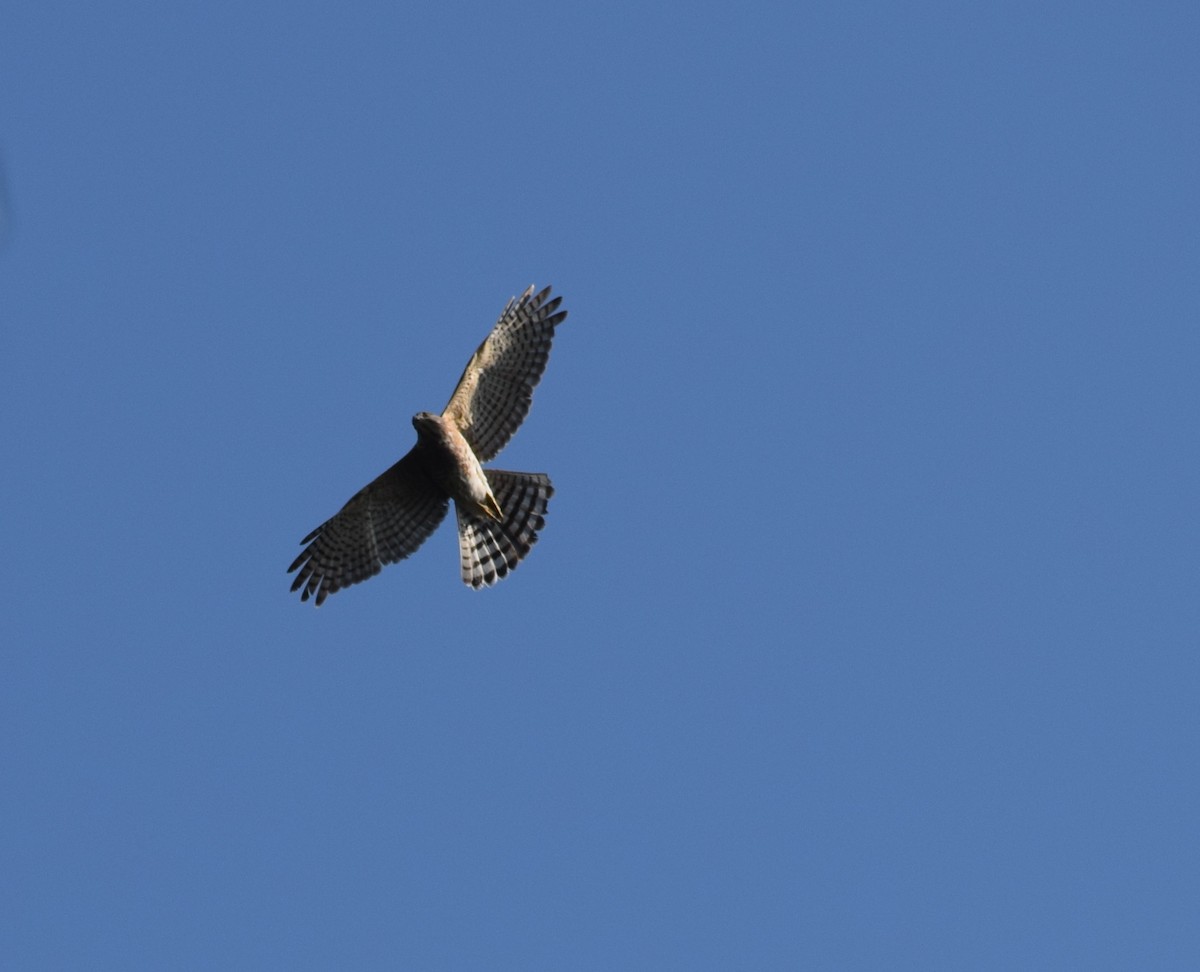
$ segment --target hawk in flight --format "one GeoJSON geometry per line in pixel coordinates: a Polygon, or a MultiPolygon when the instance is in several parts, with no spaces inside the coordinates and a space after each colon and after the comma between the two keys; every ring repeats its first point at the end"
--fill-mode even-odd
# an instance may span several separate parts
{"type": "Polygon", "coordinates": [[[463,583],[476,589],[493,584],[514,569],[536,542],[553,489],[546,474],[483,469],[481,464],[494,458],[512,437],[530,409],[533,390],[546,366],[555,328],[567,317],[559,296],[551,299],[549,286],[536,294],[532,285],[520,298],[510,299],[494,328],[471,357],[443,413],[418,412],[412,419],[418,442],[404,457],[353,496],[339,512],[303,539],[304,549],[287,570],[298,573],[290,588],[320,606],[328,595],[378,574],[384,565],[402,560],[415,552],[445,518],[451,498],[455,502],[463,583]]]}

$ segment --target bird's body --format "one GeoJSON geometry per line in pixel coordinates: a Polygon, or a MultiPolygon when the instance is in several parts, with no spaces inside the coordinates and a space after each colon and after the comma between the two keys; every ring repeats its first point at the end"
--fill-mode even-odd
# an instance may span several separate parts
{"type": "Polygon", "coordinates": [[[453,422],[433,413],[421,412],[414,416],[413,423],[418,435],[417,449],[421,452],[429,475],[459,507],[464,508],[469,512],[496,520],[502,520],[501,512],[481,465],[470,445],[453,422]]]}
{"type": "Polygon", "coordinates": [[[482,464],[500,452],[524,419],[546,363],[555,327],[567,316],[547,288],[536,294],[532,288],[509,302],[492,332],[474,353],[442,415],[419,411],[413,418],[418,442],[403,458],[352,497],[339,513],[304,538],[305,549],[288,569],[298,572],[291,588],[320,605],[328,595],[378,573],[384,564],[402,560],[417,550],[447,514],[449,501],[455,501],[462,579],[473,588],[489,586],[512,571],[536,542],[553,488],[547,475],[484,469],[482,464]]]}

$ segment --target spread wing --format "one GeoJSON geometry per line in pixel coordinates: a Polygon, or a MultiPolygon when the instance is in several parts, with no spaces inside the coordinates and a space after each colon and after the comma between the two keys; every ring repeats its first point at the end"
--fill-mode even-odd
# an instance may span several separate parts
{"type": "Polygon", "coordinates": [[[302,540],[307,546],[287,570],[299,572],[291,587],[292,591],[301,590],[302,601],[314,596],[319,607],[330,594],[378,574],[383,565],[407,558],[432,534],[447,513],[448,497],[426,474],[419,456],[413,450],[351,498],[341,511],[302,540]]]}
{"type": "Polygon", "coordinates": [[[469,361],[442,416],[455,422],[482,463],[494,458],[511,438],[529,411],[533,388],[538,384],[547,362],[555,327],[566,318],[567,312],[558,310],[562,297],[549,298],[550,286],[535,294],[532,285],[521,297],[510,300],[494,328],[469,361]]]}

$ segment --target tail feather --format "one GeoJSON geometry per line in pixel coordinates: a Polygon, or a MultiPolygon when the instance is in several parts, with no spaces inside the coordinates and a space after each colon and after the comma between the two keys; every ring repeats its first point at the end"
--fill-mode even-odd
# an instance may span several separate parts
{"type": "Polygon", "coordinates": [[[528,553],[538,538],[553,489],[549,477],[543,474],[514,472],[486,469],[485,474],[502,512],[502,519],[498,521],[481,518],[464,511],[456,502],[462,576],[464,583],[476,589],[493,584],[508,575],[528,553]]]}

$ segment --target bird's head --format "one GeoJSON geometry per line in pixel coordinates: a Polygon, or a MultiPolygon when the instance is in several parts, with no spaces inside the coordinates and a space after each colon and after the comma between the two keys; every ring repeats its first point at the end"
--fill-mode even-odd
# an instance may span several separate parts
{"type": "Polygon", "coordinates": [[[442,420],[440,416],[426,411],[415,413],[412,419],[412,423],[417,432],[419,437],[425,437],[442,438],[442,420]]]}

